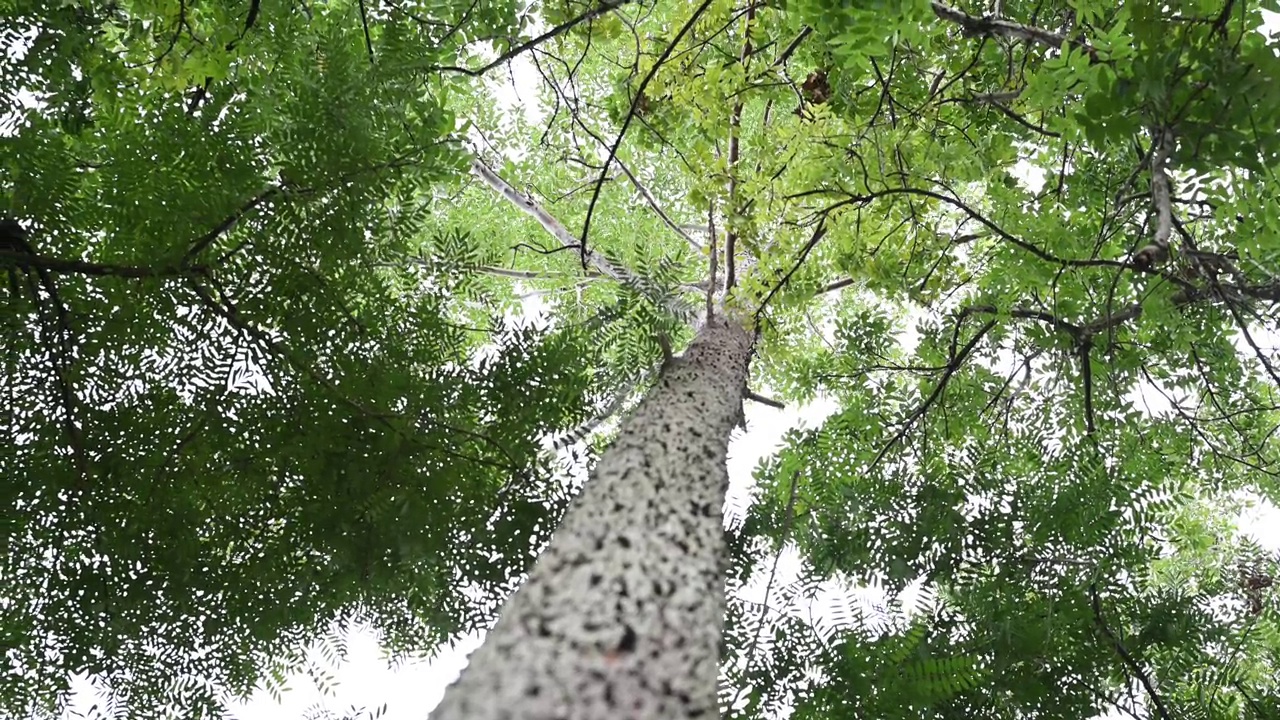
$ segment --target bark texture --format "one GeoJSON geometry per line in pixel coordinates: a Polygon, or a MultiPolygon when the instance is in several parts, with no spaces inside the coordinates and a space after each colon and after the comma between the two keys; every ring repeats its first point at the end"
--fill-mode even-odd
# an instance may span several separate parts
{"type": "Polygon", "coordinates": [[[717,693],[727,554],[721,513],[728,480],[726,462],[729,434],[740,417],[753,336],[738,323],[718,317],[705,325],[686,353],[668,364],[655,388],[621,425],[618,438],[606,451],[548,547],[535,564],[526,583],[508,601],[497,624],[432,716],[432,720],[662,720],[718,717],[717,693]]]}

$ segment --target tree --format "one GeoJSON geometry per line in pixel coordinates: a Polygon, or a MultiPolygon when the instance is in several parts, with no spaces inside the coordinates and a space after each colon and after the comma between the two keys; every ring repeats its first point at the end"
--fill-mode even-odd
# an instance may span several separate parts
{"type": "MultiPolygon", "coordinates": [[[[931,2],[586,4],[549,0],[519,22],[512,8],[345,4],[321,8],[249,7],[245,27],[266,16],[297,34],[241,32],[239,10],[128,8],[124,17],[166,18],[165,43],[108,22],[125,51],[79,40],[65,46],[124,70],[137,89],[118,100],[115,75],[37,72],[27,85],[104,77],[99,103],[138,123],[94,121],[92,136],[149,169],[142,142],[218,133],[203,156],[207,171],[227,144],[253,182],[222,200],[234,215],[268,174],[284,192],[336,182],[342,189],[267,227],[254,238],[336,238],[327,269],[353,254],[405,265],[352,276],[326,296],[361,308],[416,307],[423,285],[403,282],[409,254],[428,266],[480,270],[469,306],[441,272],[425,296],[453,312],[480,316],[514,304],[510,279],[545,295],[555,330],[539,359],[495,381],[463,379],[491,403],[449,426],[483,447],[492,435],[523,449],[512,466],[532,465],[533,435],[582,418],[585,395],[603,418],[655,385],[599,461],[580,502],[440,713],[482,718],[513,712],[584,718],[609,701],[638,716],[708,713],[710,675],[661,676],[645,651],[690,642],[675,670],[714,665],[713,628],[692,611],[651,627],[652,598],[633,598],[626,562],[641,563],[652,596],[696,567],[717,567],[724,550],[700,504],[682,511],[697,539],[673,562],[660,543],[580,559],[583,538],[603,537],[604,518],[626,516],[628,537],[660,537],[661,519],[640,505],[713,490],[721,474],[671,490],[678,467],[654,447],[680,447],[682,437],[659,434],[671,389],[686,379],[710,400],[700,441],[719,458],[747,368],[734,353],[715,359],[735,368],[712,391],[696,319],[705,296],[713,318],[748,318],[756,339],[750,378],[787,403],[832,396],[842,408],[821,429],[799,434],[758,472],[758,494],[745,523],[731,528],[721,707],[728,716],[1078,718],[1114,710],[1140,717],[1269,717],[1280,702],[1274,556],[1242,540],[1220,513],[1239,492],[1276,499],[1274,305],[1280,294],[1276,272],[1277,60],[1257,9],[1237,2],[1004,2],[992,7],[931,2]],[[495,73],[514,57],[539,73],[542,113],[506,116],[461,80],[495,73]],[[228,120],[208,108],[202,131],[132,109],[173,106],[163,82],[222,94],[228,120]],[[889,610],[868,614],[842,603],[812,621],[797,610],[856,581],[886,589],[889,610]],[[438,174],[417,176],[397,193],[365,176],[408,171],[393,159],[438,146],[438,174]],[[341,234],[335,212],[370,223],[387,204],[413,221],[341,234]],[[494,39],[497,60],[458,57],[456,43],[494,39]],[[238,35],[261,48],[257,65],[223,49],[238,35]],[[560,684],[580,666],[606,675],[587,689],[560,684]],[[784,553],[800,558],[799,578],[785,582],[777,564],[784,553]],[[446,172],[471,166],[483,181],[456,186],[446,172]],[[129,52],[158,61],[154,72],[125,68],[129,52]],[[513,707],[505,693],[537,687],[544,694],[513,707]],[[758,579],[765,600],[751,604],[742,590],[758,579]],[[444,139],[471,140],[470,159],[444,139]],[[689,360],[667,359],[692,342],[689,360]]],[[[423,562],[387,570],[453,592],[478,577],[497,597],[527,565],[529,543],[514,536],[555,524],[564,494],[516,482],[527,500],[511,530],[483,536],[481,517],[501,504],[495,474],[468,493],[444,480],[441,498],[475,502],[429,516],[435,531],[471,527],[463,542],[433,544],[419,559],[492,540],[457,572],[419,573],[423,562]]],[[[403,357],[399,337],[433,324],[387,323],[381,356],[351,356],[351,342],[328,337],[340,316],[302,324],[293,307],[257,302],[270,327],[312,327],[293,352],[313,367],[359,359],[379,367],[464,367],[467,348],[403,357]]],[[[290,299],[305,272],[269,272],[271,242],[257,239],[255,256],[232,253],[242,287],[290,299]]],[[[24,164],[52,163],[81,136],[63,128],[25,132],[24,164]]],[[[164,256],[127,237],[100,248],[85,241],[62,260],[99,263],[164,256]]],[[[72,173],[41,175],[39,196],[9,203],[27,221],[65,217],[54,192],[72,173]]],[[[156,199],[135,220],[157,244],[175,221],[156,199]]],[[[306,628],[349,603],[329,592],[334,605],[271,627],[306,628]]],[[[74,434],[32,409],[23,418],[53,438],[74,434]]],[[[387,452],[435,478],[476,477],[387,452]]],[[[345,396],[398,406],[366,380],[345,396]]],[[[187,192],[192,209],[216,196],[204,182],[187,192]]],[[[376,425],[378,412],[350,415],[351,433],[376,425]]],[[[387,547],[405,528],[391,524],[368,547],[387,547]]],[[[106,195],[102,208],[124,214],[137,206],[106,195]]],[[[428,641],[460,626],[434,617],[428,641]]],[[[30,559],[56,541],[45,535],[26,544],[30,559]]],[[[35,267],[28,254],[8,254],[12,268],[35,267]]],[[[388,579],[375,594],[390,604],[398,591],[388,579]]],[[[105,648],[114,630],[77,647],[105,648]]]]}

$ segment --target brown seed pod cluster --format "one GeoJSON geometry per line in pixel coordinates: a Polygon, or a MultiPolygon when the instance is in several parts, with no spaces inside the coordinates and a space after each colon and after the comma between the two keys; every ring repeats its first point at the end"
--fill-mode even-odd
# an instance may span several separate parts
{"type": "Polygon", "coordinates": [[[803,97],[809,104],[822,105],[830,99],[832,92],[825,69],[819,69],[810,74],[801,86],[803,97]]]}

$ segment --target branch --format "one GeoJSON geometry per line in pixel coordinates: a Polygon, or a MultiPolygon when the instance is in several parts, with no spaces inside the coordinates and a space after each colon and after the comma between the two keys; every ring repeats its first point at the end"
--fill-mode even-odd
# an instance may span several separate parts
{"type": "Polygon", "coordinates": [[[812,27],[805,25],[799,33],[779,55],[772,65],[774,68],[785,64],[799,47],[802,43],[813,32],[812,27]]]}
{"type": "MultiPolygon", "coordinates": [[[[740,158],[740,133],[741,119],[744,106],[743,100],[740,95],[733,107],[729,127],[729,144],[727,168],[729,175],[729,219],[738,214],[737,200],[738,190],[736,167],[740,158]]],[[[726,285],[726,292],[731,292],[736,282],[736,244],[738,239],[737,232],[731,227],[726,227],[725,259],[726,285]]],[[[743,33],[745,37],[739,61],[745,73],[751,52],[750,28],[755,15],[754,5],[746,14],[743,33]]]]}
{"type": "Polygon", "coordinates": [[[485,183],[522,211],[536,219],[542,227],[552,235],[566,248],[578,246],[579,242],[560,222],[533,199],[517,190],[498,175],[477,156],[473,156],[470,170],[485,183]]]}
{"type": "Polygon", "coordinates": [[[620,158],[615,158],[616,163],[637,190],[650,206],[667,225],[690,244],[694,249],[702,250],[702,245],[694,239],[679,225],[673,222],[659,205],[656,199],[623,162],[620,158]]]}
{"type": "MultiPolygon", "coordinates": [[[[1055,329],[1068,333],[1074,341],[1079,342],[1083,331],[1081,326],[1062,320],[1048,312],[1030,309],[1016,308],[1009,311],[1010,317],[1021,319],[1032,319],[1045,322],[1055,329]]],[[[976,314],[999,314],[999,309],[991,305],[976,305],[963,308],[957,313],[960,318],[976,314]]]]}
{"type": "MultiPolygon", "coordinates": [[[[579,241],[553,216],[532,198],[519,192],[477,157],[472,156],[471,171],[485,183],[522,211],[536,219],[543,228],[559,241],[563,250],[580,247],[579,241]]],[[[582,252],[587,263],[595,267],[598,272],[621,283],[637,287],[642,285],[633,274],[624,267],[611,261],[600,253],[590,252],[583,247],[582,252]]],[[[667,299],[667,309],[681,318],[687,318],[692,310],[682,298],[672,297],[667,299]]]]}
{"type": "Polygon", "coordinates": [[[1174,146],[1172,130],[1158,128],[1153,130],[1153,145],[1151,153],[1151,197],[1156,216],[1156,228],[1151,243],[1134,252],[1133,265],[1143,269],[1150,269],[1159,265],[1168,259],[1170,238],[1172,234],[1174,222],[1172,214],[1172,184],[1167,171],[1166,164],[1174,146]]]}
{"type": "MultiPolygon", "coordinates": [[[[1048,312],[1015,308],[1009,312],[1010,317],[1039,320],[1072,336],[1074,341],[1079,342],[1139,317],[1144,312],[1141,302],[1135,302],[1125,308],[1077,325],[1060,319],[1048,312]]],[[[1171,304],[1177,309],[1208,300],[1237,303],[1243,298],[1274,303],[1280,302],[1280,279],[1258,285],[1243,285],[1223,284],[1219,286],[1224,292],[1211,292],[1206,289],[1193,287],[1180,290],[1171,297],[1171,304]]],[[[990,305],[969,306],[960,311],[960,315],[981,314],[996,314],[1000,310],[990,305]]]]}
{"type": "Polygon", "coordinates": [[[1173,720],[1148,675],[1127,650],[1119,639],[1107,625],[1103,617],[1096,582],[1090,584],[1089,589],[1091,604],[1097,625],[1110,642],[1126,666],[1135,675],[1146,691],[1159,717],[1163,720],[1173,720]]]}
{"type": "Polygon", "coordinates": [[[374,65],[375,59],[368,22],[368,18],[366,6],[364,0],[359,0],[359,6],[361,23],[363,30],[366,49],[370,63],[374,65]]]}
{"type": "MultiPolygon", "coordinates": [[[[1046,128],[1042,125],[1037,125],[1017,113],[1003,103],[995,100],[988,100],[984,102],[994,108],[1001,113],[1029,130],[1048,137],[1061,138],[1061,133],[1046,128]]],[[[979,100],[976,96],[973,100],[979,100]]]]}
{"type": "MultiPolygon", "coordinates": [[[[479,272],[490,275],[520,279],[531,279],[535,280],[544,279],[556,279],[566,277],[566,276],[553,273],[519,270],[491,266],[475,267],[474,269],[479,272]]],[[[586,277],[601,277],[603,274],[593,271],[587,271],[586,277]]]]}
{"type": "MultiPolygon", "coordinates": [[[[493,276],[524,280],[548,280],[581,279],[583,275],[529,270],[522,270],[493,266],[467,266],[465,270],[493,276]]],[[[410,264],[425,268],[429,271],[437,269],[438,265],[425,257],[405,256],[404,260],[410,264]]],[[[375,263],[375,267],[396,268],[400,267],[399,263],[390,262],[375,263]]],[[[592,270],[584,272],[585,277],[589,279],[604,277],[601,273],[592,270]]]]}
{"type": "Polygon", "coordinates": [[[69,314],[51,277],[43,268],[36,267],[34,274],[24,273],[37,320],[37,331],[48,352],[49,366],[57,389],[63,412],[63,423],[78,475],[76,484],[79,489],[87,489],[91,480],[91,474],[84,437],[87,425],[77,418],[77,410],[82,404],[73,387],[69,371],[73,361],[73,352],[69,314]],[[42,287],[47,295],[52,306],[52,318],[47,320],[38,287],[42,287]]]}
{"type": "Polygon", "coordinates": [[[475,69],[456,66],[439,66],[430,69],[441,72],[457,72],[472,76],[479,76],[531,49],[570,30],[578,25],[617,9],[632,0],[602,0],[599,6],[575,18],[505,52],[489,63],[475,69]]]}
{"type": "Polygon", "coordinates": [[[10,250],[0,250],[0,267],[14,267],[22,269],[33,269],[62,274],[75,274],[99,277],[116,277],[132,279],[140,279],[202,275],[208,271],[204,266],[176,266],[152,267],[103,264],[49,257],[10,250]]]}
{"type": "Polygon", "coordinates": [[[804,262],[808,255],[817,244],[826,234],[826,215],[819,222],[810,238],[801,250],[799,257],[788,272],[770,291],[761,303],[756,312],[757,319],[772,298],[789,280],[804,262]]]}
{"type": "Polygon", "coordinates": [[[625,117],[621,128],[607,155],[600,177],[595,186],[588,208],[582,232],[582,252],[585,260],[587,252],[587,240],[592,216],[610,166],[616,157],[617,151],[632,121],[636,115],[639,104],[649,83],[667,60],[680,40],[690,31],[700,16],[710,5],[713,0],[703,0],[655,62],[641,82],[625,117]]]}
{"type": "Polygon", "coordinates": [[[846,278],[829,283],[818,291],[817,294],[823,294],[836,291],[854,285],[857,281],[853,278],[846,278]]]}
{"type": "Polygon", "coordinates": [[[251,199],[222,221],[209,232],[194,241],[184,256],[182,265],[189,264],[192,259],[237,224],[242,217],[263,203],[281,192],[281,188],[273,186],[251,199]]]}
{"type": "MultiPolygon", "coordinates": [[[[49,272],[37,262],[38,257],[28,238],[28,233],[21,223],[0,213],[0,260],[10,259],[13,267],[23,268],[23,273],[36,316],[37,333],[48,349],[49,365],[58,388],[63,408],[64,426],[78,473],[78,485],[86,488],[90,480],[90,473],[81,426],[77,423],[76,410],[80,404],[67,372],[73,360],[72,334],[68,311],[49,272]],[[52,307],[52,319],[46,320],[40,289],[44,290],[52,307]]],[[[8,272],[13,293],[17,296],[17,273],[8,272]]]]}
{"type": "Polygon", "coordinates": [[[1088,43],[1040,28],[1022,24],[996,17],[980,17],[971,15],[935,0],[930,4],[934,12],[940,19],[960,24],[964,37],[1002,37],[1019,40],[1052,48],[1061,48],[1064,42],[1083,51],[1095,62],[1099,61],[1097,50],[1088,43]]]}
{"type": "Polygon", "coordinates": [[[1102,259],[1070,259],[1058,257],[1052,253],[1013,235],[960,199],[927,189],[911,187],[894,187],[855,196],[843,190],[834,190],[821,188],[788,195],[788,200],[809,195],[827,193],[846,196],[844,199],[822,210],[824,215],[846,205],[865,204],[875,200],[895,195],[913,195],[927,197],[949,205],[964,213],[968,218],[978,222],[1000,238],[1043,260],[1065,267],[1110,267],[1121,268],[1132,267],[1128,262],[1102,259]]]}
{"type": "Polygon", "coordinates": [[[971,94],[968,99],[974,102],[989,104],[1003,104],[1017,99],[1021,94],[1023,90],[1019,90],[1000,92],[978,93],[971,94]]]}
{"type": "MultiPolygon", "coordinates": [[[[851,277],[830,282],[817,291],[818,295],[824,294],[837,291],[853,285],[858,281],[851,277]]],[[[990,236],[986,233],[970,233],[963,235],[957,235],[950,238],[950,243],[953,245],[963,244],[975,240],[984,238],[990,236]]]]}
{"type": "MultiPolygon", "coordinates": [[[[691,246],[700,251],[703,246],[688,234],[688,228],[693,227],[694,232],[706,232],[694,226],[684,226],[674,223],[661,207],[649,191],[623,162],[620,158],[614,159],[632,184],[650,206],[668,226],[688,242],[691,246]]],[[[568,117],[602,148],[607,151],[610,145],[587,125],[578,112],[576,98],[573,103],[550,74],[543,71],[539,65],[539,70],[556,95],[558,105],[561,100],[565,103],[568,117]]],[[[600,170],[600,166],[577,160],[583,166],[593,170],[600,170]]],[[[533,62],[537,65],[536,54],[533,62]]],[[[570,78],[574,71],[569,70],[570,78]]]]}
{"type": "Polygon", "coordinates": [[[785,404],[777,400],[764,396],[758,394],[748,389],[745,394],[745,398],[765,405],[779,409],[785,409],[785,404]]]}
{"type": "Polygon", "coordinates": [[[907,416],[894,436],[881,448],[868,466],[868,471],[875,469],[894,446],[905,438],[907,433],[942,395],[952,377],[961,367],[980,342],[995,325],[996,321],[992,319],[982,326],[963,348],[957,349],[958,339],[962,321],[957,322],[952,341],[952,350],[947,364],[938,383],[928,397],[907,416]]]}
{"type": "MultiPolygon", "coordinates": [[[[261,0],[250,0],[250,6],[246,18],[244,26],[237,38],[230,41],[224,46],[225,50],[229,52],[235,49],[237,45],[247,34],[254,26],[259,16],[261,5],[261,0]]],[[[206,78],[205,85],[205,91],[212,80],[212,78],[206,78]]]]}

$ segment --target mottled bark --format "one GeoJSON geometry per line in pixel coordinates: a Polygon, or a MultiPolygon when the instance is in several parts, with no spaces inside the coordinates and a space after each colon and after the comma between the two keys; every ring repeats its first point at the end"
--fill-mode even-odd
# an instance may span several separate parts
{"type": "Polygon", "coordinates": [[[506,604],[498,622],[457,683],[448,690],[431,720],[667,720],[717,717],[717,683],[722,632],[726,557],[722,510],[727,481],[726,456],[730,432],[740,416],[753,335],[737,323],[719,317],[706,325],[686,353],[668,364],[657,385],[622,424],[616,441],[604,452],[588,482],[525,583],[506,604]]]}

